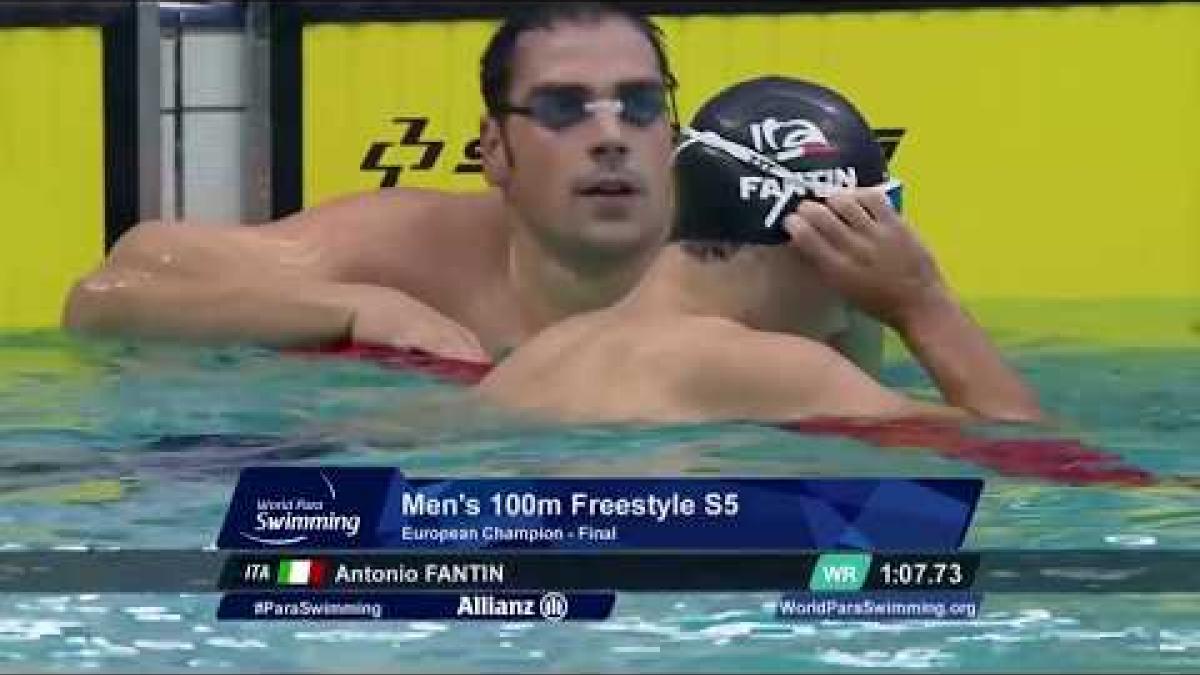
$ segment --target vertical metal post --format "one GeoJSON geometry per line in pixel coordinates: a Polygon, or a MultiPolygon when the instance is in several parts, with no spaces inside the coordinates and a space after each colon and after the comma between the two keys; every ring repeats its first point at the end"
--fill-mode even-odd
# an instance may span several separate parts
{"type": "Polygon", "coordinates": [[[158,219],[162,214],[161,87],[160,19],[158,2],[137,2],[136,7],[136,55],[137,127],[138,205],[137,215],[140,220],[158,219]]]}
{"type": "Polygon", "coordinates": [[[271,72],[271,13],[274,9],[269,2],[247,2],[244,36],[246,41],[245,94],[245,129],[243,159],[243,175],[245,179],[243,194],[243,214],[247,223],[261,223],[272,219],[272,161],[271,72]]]}

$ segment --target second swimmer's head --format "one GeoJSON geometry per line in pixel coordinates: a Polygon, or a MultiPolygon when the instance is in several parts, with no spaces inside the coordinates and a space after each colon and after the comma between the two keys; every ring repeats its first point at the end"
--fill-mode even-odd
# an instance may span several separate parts
{"type": "MultiPolygon", "coordinates": [[[[782,221],[803,199],[824,199],[837,189],[874,186],[884,183],[887,177],[884,155],[863,115],[845,98],[829,88],[806,81],[776,76],[745,81],[726,88],[703,105],[695,115],[689,128],[684,130],[675,154],[676,214],[672,238],[676,241],[776,245],[789,240],[782,221]]],[[[898,207],[898,184],[888,193],[898,207]]]]}

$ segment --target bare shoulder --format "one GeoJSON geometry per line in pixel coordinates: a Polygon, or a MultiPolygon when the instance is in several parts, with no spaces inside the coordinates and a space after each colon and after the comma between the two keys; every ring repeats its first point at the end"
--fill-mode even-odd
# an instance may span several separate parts
{"type": "Polygon", "coordinates": [[[253,225],[239,223],[146,221],[129,230],[116,244],[113,252],[130,258],[181,244],[225,248],[232,245],[247,250],[287,245],[297,249],[306,247],[319,248],[324,257],[342,257],[352,260],[380,252],[412,251],[413,258],[432,250],[453,248],[468,240],[475,242],[476,247],[504,239],[502,198],[493,192],[460,193],[408,188],[394,188],[342,196],[271,222],[253,225]]]}
{"type": "Polygon", "coordinates": [[[823,343],[800,336],[751,329],[735,321],[718,317],[689,317],[685,326],[679,326],[669,335],[663,330],[663,338],[671,341],[663,345],[686,358],[676,359],[681,382],[696,385],[708,381],[746,380],[752,382],[771,380],[785,372],[810,371],[827,366],[832,362],[841,358],[835,351],[823,343]]]}
{"type": "Polygon", "coordinates": [[[804,337],[754,330],[733,322],[713,319],[692,326],[689,331],[692,336],[684,350],[686,361],[678,364],[672,377],[678,398],[696,411],[697,416],[712,419],[781,420],[820,414],[875,414],[889,411],[896,402],[896,397],[827,345],[804,337]]]}
{"type": "Polygon", "coordinates": [[[507,233],[503,225],[504,206],[501,197],[493,191],[465,193],[409,188],[392,188],[340,197],[255,229],[261,236],[282,240],[301,241],[320,249],[337,271],[336,276],[342,280],[378,284],[418,291],[427,279],[442,277],[447,266],[466,271],[481,270],[496,258],[507,243],[507,233]]]}
{"type": "Polygon", "coordinates": [[[504,215],[501,197],[493,191],[462,193],[413,188],[390,188],[339,197],[288,216],[272,224],[277,232],[313,231],[329,234],[364,233],[372,236],[420,234],[423,239],[460,235],[486,227],[504,215]]]}

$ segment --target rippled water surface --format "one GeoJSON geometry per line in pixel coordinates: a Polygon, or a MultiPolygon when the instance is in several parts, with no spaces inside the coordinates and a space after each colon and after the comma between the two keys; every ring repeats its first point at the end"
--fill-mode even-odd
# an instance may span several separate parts
{"type": "MultiPolygon", "coordinates": [[[[1200,491],[1170,486],[1067,485],[1044,467],[1018,476],[976,456],[947,453],[944,448],[884,447],[868,441],[741,424],[637,429],[532,427],[463,406],[452,387],[363,363],[283,357],[265,351],[76,342],[48,333],[0,336],[0,548],[14,550],[91,546],[202,548],[213,542],[240,466],[272,463],[387,464],[417,475],[485,476],[542,475],[858,475],[985,476],[988,482],[967,543],[970,548],[1200,548],[1200,491]]],[[[1200,670],[1200,603],[1195,595],[989,595],[981,618],[972,622],[794,623],[775,620],[773,594],[622,594],[611,621],[586,625],[407,623],[216,623],[216,595],[0,595],[0,670],[477,671],[769,671],[909,669],[992,670],[1200,670]]],[[[1012,356],[1062,422],[1055,430],[974,429],[977,437],[1057,439],[1080,445],[1160,476],[1200,475],[1200,350],[1032,350],[1012,356]]],[[[927,386],[910,363],[896,363],[884,375],[891,384],[916,390],[927,386]]]]}

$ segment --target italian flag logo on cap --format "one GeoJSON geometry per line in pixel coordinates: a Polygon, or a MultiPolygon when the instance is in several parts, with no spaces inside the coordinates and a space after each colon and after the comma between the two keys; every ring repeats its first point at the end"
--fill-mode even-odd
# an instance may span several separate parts
{"type": "Polygon", "coordinates": [[[278,568],[277,581],[280,585],[298,585],[314,587],[321,586],[324,581],[327,565],[326,561],[314,559],[285,559],[280,561],[278,568]]]}

